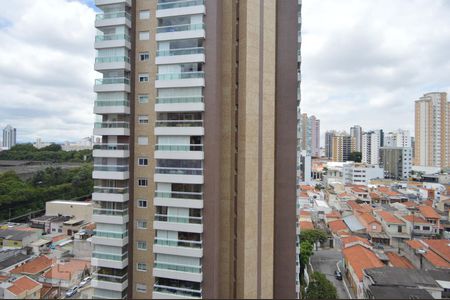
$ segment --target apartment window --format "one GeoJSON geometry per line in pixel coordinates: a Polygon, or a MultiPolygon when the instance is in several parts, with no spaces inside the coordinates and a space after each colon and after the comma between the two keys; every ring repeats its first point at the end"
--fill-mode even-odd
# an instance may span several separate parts
{"type": "Polygon", "coordinates": [[[137,246],[138,250],[147,250],[147,242],[145,241],[137,241],[137,246]]]}
{"type": "Polygon", "coordinates": [[[138,165],[141,166],[148,166],[148,158],[138,158],[138,165]]]}
{"type": "Polygon", "coordinates": [[[149,19],[150,17],[150,11],[148,10],[140,10],[139,14],[139,18],[140,20],[149,19]]]}
{"type": "Polygon", "coordinates": [[[139,283],[137,283],[136,286],[136,291],[140,293],[146,293],[147,291],[147,285],[139,283]]]}
{"type": "Polygon", "coordinates": [[[140,61],[148,61],[149,59],[149,52],[141,52],[139,55],[140,61]]]}
{"type": "Polygon", "coordinates": [[[138,181],[138,186],[141,187],[147,187],[148,185],[148,179],[146,178],[139,178],[138,181]]]}
{"type": "Polygon", "coordinates": [[[144,82],[148,82],[149,80],[149,74],[147,73],[143,73],[138,75],[139,82],[144,83],[144,82]]]}
{"type": "Polygon", "coordinates": [[[138,123],[141,124],[148,124],[149,122],[149,117],[145,115],[142,115],[138,116],[138,123]]]}
{"type": "Polygon", "coordinates": [[[149,207],[147,205],[147,200],[138,200],[138,207],[141,208],[145,208],[149,207]]]}
{"type": "Polygon", "coordinates": [[[137,229],[147,229],[147,221],[143,220],[137,220],[137,229]]]}
{"type": "Polygon", "coordinates": [[[139,33],[139,40],[148,40],[150,39],[150,35],[149,31],[142,31],[140,32],[139,33]]]}
{"type": "Polygon", "coordinates": [[[139,95],[138,98],[138,102],[141,104],[148,103],[149,101],[149,96],[147,95],[139,95]]]}
{"type": "Polygon", "coordinates": [[[138,145],[148,145],[148,137],[146,136],[138,136],[138,145]]]}
{"type": "Polygon", "coordinates": [[[147,270],[147,264],[143,263],[138,263],[137,266],[137,270],[139,271],[146,272],[147,270]]]}

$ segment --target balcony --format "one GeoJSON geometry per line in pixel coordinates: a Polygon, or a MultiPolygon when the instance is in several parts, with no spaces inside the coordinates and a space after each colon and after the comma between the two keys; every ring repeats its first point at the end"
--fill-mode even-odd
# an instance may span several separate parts
{"type": "Polygon", "coordinates": [[[103,179],[120,180],[124,180],[129,179],[129,169],[128,165],[94,165],[93,178],[96,179],[103,179]]]}
{"type": "Polygon", "coordinates": [[[94,208],[93,211],[93,217],[92,215],[93,222],[100,223],[122,224],[126,224],[129,220],[128,209],[120,210],[109,209],[101,208],[94,208]]]}
{"type": "Polygon", "coordinates": [[[189,112],[204,111],[203,96],[197,96],[193,97],[160,97],[156,98],[155,111],[158,112],[182,112],[184,111],[189,112]]]}
{"type": "Polygon", "coordinates": [[[120,12],[115,12],[103,13],[99,14],[96,16],[95,27],[99,28],[102,27],[116,26],[125,25],[129,28],[131,28],[131,15],[128,13],[124,11],[118,11],[120,12]]]}
{"type": "Polygon", "coordinates": [[[131,49],[131,40],[129,35],[125,34],[105,34],[101,35],[97,35],[95,39],[94,49],[114,48],[125,47],[129,49],[131,49]]]}
{"type": "Polygon", "coordinates": [[[99,100],[95,101],[94,108],[94,114],[130,114],[130,104],[128,100],[124,99],[111,99],[109,100],[99,100]]]}
{"type": "Polygon", "coordinates": [[[94,189],[92,196],[93,201],[98,201],[119,202],[125,202],[129,200],[129,194],[128,187],[107,187],[95,186],[94,189]]]}
{"type": "Polygon", "coordinates": [[[93,147],[93,157],[114,158],[128,158],[130,154],[129,151],[129,145],[127,144],[95,144],[93,147]]]}
{"type": "Polygon", "coordinates": [[[113,70],[125,70],[129,71],[131,70],[130,59],[128,56],[113,56],[109,57],[98,57],[95,59],[95,63],[94,68],[96,71],[113,70]]]}
{"type": "Polygon", "coordinates": [[[155,124],[155,135],[178,135],[199,136],[204,136],[203,120],[157,120],[155,124]]]}
{"type": "Polygon", "coordinates": [[[169,192],[161,191],[155,191],[154,202],[154,206],[169,206],[174,207],[195,208],[199,209],[203,208],[203,193],[185,192],[175,192],[167,191],[169,192]]]}
{"type": "Polygon", "coordinates": [[[188,159],[201,160],[204,158],[203,145],[199,145],[195,144],[196,145],[155,145],[155,153],[154,155],[155,159],[188,159]]]}
{"type": "Polygon", "coordinates": [[[159,214],[155,214],[155,221],[166,222],[174,223],[191,224],[202,224],[202,217],[182,216],[167,215],[159,214]]]}
{"type": "Polygon", "coordinates": [[[121,276],[117,276],[104,274],[94,273],[93,278],[91,282],[92,287],[102,289],[116,291],[120,292],[124,290],[128,287],[128,277],[127,275],[121,276]]]}
{"type": "Polygon", "coordinates": [[[92,252],[92,263],[94,266],[101,267],[118,269],[122,269],[126,267],[128,264],[128,252],[127,252],[123,254],[114,254],[95,252],[96,251],[92,252]]]}
{"type": "Polygon", "coordinates": [[[200,38],[205,38],[205,27],[203,23],[197,24],[185,24],[166,26],[157,27],[156,41],[165,41],[181,39],[200,38]]]}
{"type": "Polygon", "coordinates": [[[205,62],[205,56],[203,47],[198,47],[194,48],[168,49],[157,50],[156,61],[156,65],[163,64],[173,64],[188,63],[192,63],[205,62]]]}
{"type": "Polygon", "coordinates": [[[203,169],[189,168],[181,168],[159,167],[155,167],[154,182],[178,183],[193,184],[203,184],[203,169]]]}
{"type": "Polygon", "coordinates": [[[129,136],[130,134],[129,123],[124,121],[107,121],[105,122],[96,122],[94,125],[94,135],[107,136],[129,136]]]}
{"type": "Polygon", "coordinates": [[[130,92],[130,82],[129,78],[123,77],[114,77],[110,78],[106,78],[96,79],[94,88],[94,92],[118,92],[116,91],[123,92],[130,92]]]}
{"type": "Polygon", "coordinates": [[[128,244],[128,231],[122,232],[113,232],[96,230],[94,231],[94,235],[92,238],[92,242],[93,244],[97,244],[108,245],[118,247],[122,247],[128,244]]]}
{"type": "Polygon", "coordinates": [[[158,88],[186,87],[201,87],[205,86],[204,71],[194,71],[192,72],[183,72],[162,74],[158,74],[155,83],[155,87],[158,88]]]}
{"type": "Polygon", "coordinates": [[[155,284],[153,290],[153,299],[201,299],[202,297],[202,290],[198,290],[186,288],[167,286],[155,284]]]}
{"type": "Polygon", "coordinates": [[[158,277],[167,278],[197,282],[202,282],[202,266],[187,265],[175,264],[171,263],[161,262],[155,261],[154,265],[153,272],[154,277],[158,277]]]}
{"type": "Polygon", "coordinates": [[[155,238],[153,246],[153,253],[158,253],[172,255],[176,255],[192,257],[199,258],[203,257],[202,241],[177,240],[171,239],[155,238]]]}

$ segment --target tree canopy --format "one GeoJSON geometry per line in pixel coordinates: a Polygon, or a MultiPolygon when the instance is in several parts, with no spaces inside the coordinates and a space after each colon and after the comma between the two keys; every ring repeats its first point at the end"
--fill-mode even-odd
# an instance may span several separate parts
{"type": "Polygon", "coordinates": [[[41,161],[64,162],[75,162],[92,161],[92,150],[68,151],[62,151],[61,146],[56,144],[52,144],[46,147],[39,149],[35,148],[32,144],[20,144],[16,145],[9,150],[4,151],[0,152],[0,160],[26,160],[41,161]]]}
{"type": "Polygon", "coordinates": [[[337,292],[335,286],[328,280],[324,274],[318,272],[314,272],[310,278],[310,282],[306,290],[305,299],[338,299],[337,292]]]}
{"type": "Polygon", "coordinates": [[[360,163],[362,160],[362,153],[360,152],[354,151],[356,152],[351,152],[349,156],[349,161],[352,161],[360,163]]]}
{"type": "Polygon", "coordinates": [[[310,229],[308,230],[302,230],[300,233],[300,241],[307,241],[313,244],[317,242],[323,243],[324,242],[328,240],[328,235],[324,230],[318,229],[310,229]]]}

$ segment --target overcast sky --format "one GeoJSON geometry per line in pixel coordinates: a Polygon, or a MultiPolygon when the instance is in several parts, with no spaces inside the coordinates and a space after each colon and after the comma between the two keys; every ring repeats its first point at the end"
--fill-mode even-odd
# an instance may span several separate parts
{"type": "MultiPolygon", "coordinates": [[[[322,133],[329,129],[347,129],[354,124],[359,124],[365,129],[383,128],[387,130],[402,128],[413,130],[414,101],[427,91],[450,91],[450,0],[303,0],[303,18],[302,111],[320,117],[322,124],[322,133]]],[[[19,142],[34,141],[37,136],[47,141],[77,140],[92,134],[94,118],[92,113],[94,97],[93,88],[94,79],[100,75],[93,71],[95,53],[93,46],[95,31],[94,25],[95,13],[92,7],[92,0],[12,0],[0,13],[0,127],[10,124],[18,128],[19,142]]]]}

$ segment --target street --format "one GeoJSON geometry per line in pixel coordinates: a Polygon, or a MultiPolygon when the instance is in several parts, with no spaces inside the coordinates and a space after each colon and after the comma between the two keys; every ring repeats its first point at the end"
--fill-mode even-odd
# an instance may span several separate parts
{"type": "Polygon", "coordinates": [[[336,263],[341,260],[342,256],[341,252],[335,249],[321,249],[313,253],[315,254],[311,256],[311,263],[314,270],[319,272],[325,274],[328,280],[332,282],[336,288],[339,299],[348,299],[349,297],[345,289],[343,281],[335,279],[334,273],[337,269],[336,263]]]}

